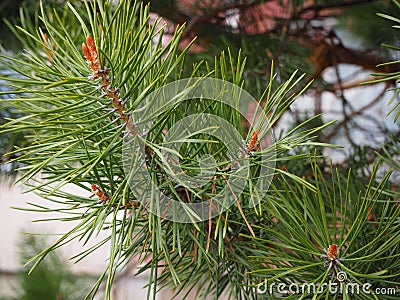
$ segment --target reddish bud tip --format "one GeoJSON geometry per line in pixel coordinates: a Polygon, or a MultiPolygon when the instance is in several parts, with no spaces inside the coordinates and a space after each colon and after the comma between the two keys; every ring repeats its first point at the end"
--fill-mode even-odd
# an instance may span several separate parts
{"type": "Polygon", "coordinates": [[[332,260],[336,260],[338,257],[338,252],[337,245],[335,244],[331,244],[328,249],[327,254],[328,259],[332,260]]]}
{"type": "Polygon", "coordinates": [[[87,46],[91,52],[92,53],[96,53],[97,55],[97,51],[94,41],[94,39],[89,35],[88,37],[87,35],[86,42],[87,46]]]}
{"type": "Polygon", "coordinates": [[[247,149],[248,151],[252,151],[255,147],[257,143],[258,137],[257,131],[255,130],[252,134],[251,138],[248,144],[247,149]]]}
{"type": "Polygon", "coordinates": [[[91,61],[92,60],[91,56],[91,52],[90,51],[85,43],[82,43],[82,50],[85,57],[87,61],[91,61]]]}

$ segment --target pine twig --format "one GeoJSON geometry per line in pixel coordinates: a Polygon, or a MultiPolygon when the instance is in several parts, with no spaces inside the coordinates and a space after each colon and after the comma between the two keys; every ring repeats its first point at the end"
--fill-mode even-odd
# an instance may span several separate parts
{"type": "Polygon", "coordinates": [[[100,86],[104,93],[103,95],[108,97],[111,99],[111,103],[116,111],[120,119],[122,119],[128,128],[128,129],[134,136],[137,134],[137,130],[132,123],[130,115],[126,114],[124,104],[126,102],[119,98],[119,89],[115,89],[111,88],[111,83],[108,74],[109,71],[106,68],[102,69],[100,62],[97,49],[93,38],[89,35],[86,39],[86,43],[82,43],[82,50],[85,57],[88,65],[93,72],[89,79],[94,80],[101,79],[101,84],[100,86]]]}

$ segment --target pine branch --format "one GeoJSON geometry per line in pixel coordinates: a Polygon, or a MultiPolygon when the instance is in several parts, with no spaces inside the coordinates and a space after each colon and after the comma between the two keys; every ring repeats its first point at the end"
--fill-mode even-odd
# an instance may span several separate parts
{"type": "MultiPolygon", "coordinates": [[[[294,101],[310,85],[301,83],[305,77],[292,73],[286,81],[271,71],[261,94],[260,106],[251,112],[255,119],[251,122],[243,117],[239,93],[230,98],[225,95],[225,86],[211,85],[201,92],[215,89],[218,93],[216,99],[198,95],[191,101],[187,100],[197,83],[210,79],[239,89],[245,73],[244,58],[223,52],[211,63],[185,64],[188,49],[178,51],[185,30],[178,28],[167,43],[163,44],[163,28],[157,23],[149,25],[149,8],[128,0],[117,3],[104,2],[68,4],[61,14],[42,7],[42,30],[29,25],[20,28],[19,35],[27,50],[23,57],[9,58],[8,66],[20,75],[6,80],[12,87],[12,104],[26,114],[2,126],[6,132],[26,132],[30,144],[20,150],[17,160],[24,164],[20,181],[52,204],[31,204],[26,210],[60,214],[55,221],[75,221],[64,235],[30,260],[33,270],[54,250],[75,239],[81,241],[86,248],[72,258],[79,261],[108,242],[110,253],[107,267],[87,296],[93,299],[99,288],[105,287],[105,298],[110,299],[113,285],[120,269],[134,258],[142,262],[138,274],[150,270],[148,295],[166,287],[175,287],[179,298],[183,289],[199,288],[199,297],[219,296],[226,291],[235,299],[258,299],[257,287],[267,279],[278,283],[305,282],[322,284],[331,280],[338,282],[340,272],[347,272],[346,282],[362,283],[366,281],[385,287],[394,284],[399,275],[399,207],[389,186],[389,173],[377,180],[378,166],[374,167],[368,183],[356,173],[343,174],[325,163],[323,156],[309,153],[322,153],[321,146],[329,146],[314,140],[317,134],[331,124],[318,123],[320,116],[312,117],[274,139],[267,135],[294,101]],[[174,93],[168,94],[164,87],[181,79],[182,74],[189,74],[189,79],[182,89],[172,84],[174,93]],[[206,205],[205,219],[199,219],[189,204],[206,205]],[[109,232],[103,240],[90,247],[85,246],[99,231],[109,232]],[[81,189],[79,195],[65,191],[66,183],[81,189]],[[169,215],[174,213],[188,222],[172,222],[169,215]],[[238,195],[236,177],[244,180],[242,192],[238,195]],[[248,163],[247,173],[236,173],[244,162],[248,163]],[[205,157],[216,162],[202,169],[205,157]],[[227,200],[232,200],[233,206],[220,211],[227,200]],[[197,176],[202,178],[194,184],[186,183],[197,176]],[[159,209],[164,205],[172,207],[172,212],[159,209]],[[192,131],[188,128],[194,123],[201,126],[192,131]],[[262,167],[271,171],[270,175],[262,174],[262,167]],[[257,185],[261,177],[266,184],[257,185]],[[213,124],[204,123],[215,117],[213,124]],[[165,103],[160,96],[169,96],[165,103]],[[176,203],[186,209],[176,209],[176,203]],[[186,121],[180,128],[175,124],[186,121]],[[237,130],[237,136],[228,135],[237,130]]],[[[348,49],[339,44],[334,45],[346,52],[336,54],[337,61],[349,58],[348,49]]],[[[329,298],[329,292],[321,291],[320,297],[329,298]]],[[[308,297],[304,292],[295,297],[308,297]]]]}

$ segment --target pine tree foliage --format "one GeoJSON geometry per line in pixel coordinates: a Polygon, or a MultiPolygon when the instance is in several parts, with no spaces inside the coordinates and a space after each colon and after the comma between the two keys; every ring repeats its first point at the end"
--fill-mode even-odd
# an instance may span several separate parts
{"type": "MultiPolygon", "coordinates": [[[[164,29],[159,22],[149,24],[149,7],[127,0],[118,3],[103,1],[68,4],[60,11],[41,7],[40,21],[37,27],[27,19],[14,31],[26,49],[21,57],[1,57],[18,76],[2,76],[13,89],[2,93],[12,97],[4,101],[19,109],[23,116],[9,121],[3,128],[4,133],[24,133],[30,145],[15,150],[22,174],[18,181],[28,187],[28,191],[38,193],[49,205],[31,203],[29,210],[65,214],[54,221],[77,221],[60,239],[31,259],[33,271],[48,254],[74,239],[80,240],[84,246],[102,230],[109,233],[105,239],[72,258],[78,262],[108,242],[110,251],[108,266],[87,297],[92,299],[104,281],[106,298],[110,298],[113,281],[118,271],[130,261],[137,258],[141,264],[138,273],[149,271],[148,297],[167,287],[175,287],[177,299],[184,299],[187,290],[198,289],[198,298],[228,294],[233,299],[260,299],[266,296],[256,292],[264,282],[294,283],[305,282],[322,284],[331,279],[339,285],[371,283],[373,287],[394,287],[400,280],[400,230],[398,201],[390,187],[389,173],[377,180],[378,164],[374,167],[368,182],[358,181],[356,172],[349,170],[346,174],[324,162],[319,153],[321,144],[313,139],[319,131],[330,124],[310,126],[319,116],[309,119],[280,137],[271,145],[261,150],[247,151],[252,174],[259,172],[261,155],[277,151],[270,189],[263,194],[256,193],[249,178],[245,189],[234,205],[216,217],[202,222],[177,223],[148,212],[130,189],[128,176],[124,173],[122,152],[124,136],[134,129],[135,116],[148,95],[158,88],[183,77],[223,79],[239,86],[243,85],[243,72],[246,61],[239,53],[223,52],[212,62],[195,62],[190,67],[185,63],[187,48],[180,52],[178,48],[184,28],[178,28],[166,46],[161,43],[164,29]],[[80,188],[82,193],[72,193],[65,188],[71,185],[80,188]],[[340,282],[337,275],[344,271],[347,277],[340,282]],[[258,203],[255,207],[248,207],[251,202],[258,203]]],[[[180,192],[180,178],[166,167],[162,141],[164,136],[177,120],[191,112],[216,115],[228,121],[241,133],[247,147],[259,138],[234,110],[213,99],[198,99],[195,103],[189,101],[172,107],[157,117],[149,131],[142,138],[148,150],[147,170],[163,191],[178,201],[192,202],[213,197],[215,191],[228,185],[224,171],[218,170],[219,180],[214,180],[194,191],[180,192]]],[[[269,119],[265,125],[270,130],[290,105],[306,88],[303,77],[293,73],[288,80],[279,83],[273,74],[266,83],[259,101],[269,119]]],[[[197,175],[201,170],[195,161],[204,154],[211,154],[222,166],[228,149],[203,131],[194,136],[182,136],[185,143],[179,154],[184,169],[197,175]]],[[[382,299],[371,289],[357,294],[353,292],[331,295],[325,290],[310,296],[316,299],[382,299]]],[[[305,293],[279,295],[291,299],[308,298],[311,294],[305,293]]]]}

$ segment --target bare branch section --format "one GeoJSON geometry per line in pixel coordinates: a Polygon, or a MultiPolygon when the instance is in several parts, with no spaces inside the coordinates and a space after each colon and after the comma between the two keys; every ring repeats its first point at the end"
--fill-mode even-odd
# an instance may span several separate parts
{"type": "Polygon", "coordinates": [[[98,52],[93,38],[89,35],[86,39],[86,43],[82,43],[82,50],[85,57],[87,63],[93,72],[89,78],[93,80],[101,79],[101,83],[100,86],[104,93],[103,95],[108,97],[111,99],[111,103],[119,117],[126,125],[128,129],[131,133],[135,133],[135,129],[131,121],[130,115],[125,113],[124,101],[119,96],[119,90],[111,88],[111,84],[107,69],[101,67],[100,61],[98,56],[98,52]]]}

